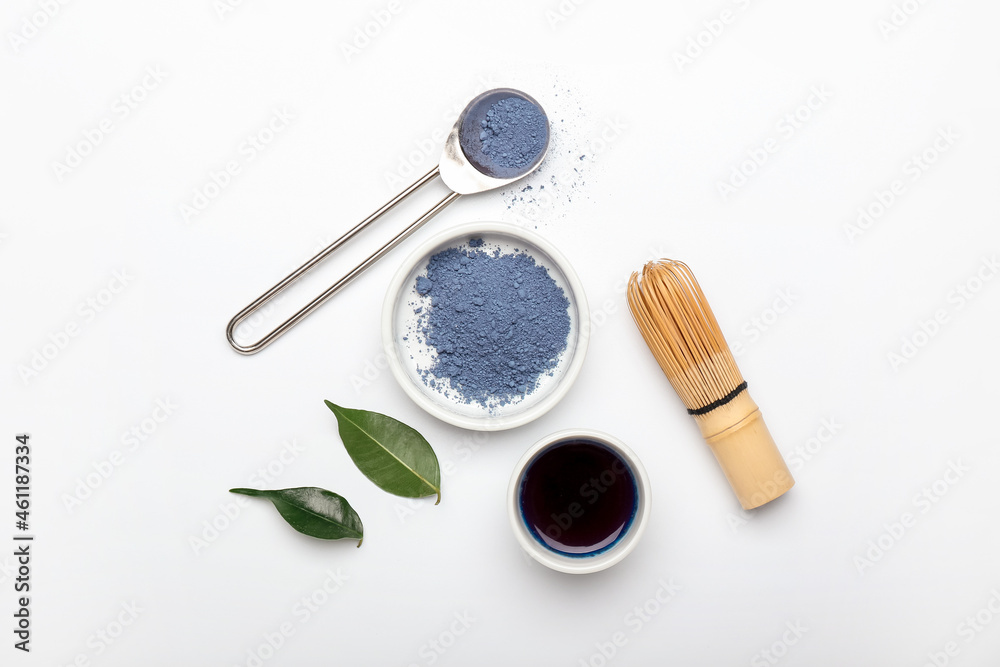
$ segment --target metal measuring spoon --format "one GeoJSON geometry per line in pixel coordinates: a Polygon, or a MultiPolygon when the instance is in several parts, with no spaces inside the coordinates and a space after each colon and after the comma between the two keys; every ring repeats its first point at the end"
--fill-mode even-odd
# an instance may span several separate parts
{"type": "Polygon", "coordinates": [[[539,167],[547,151],[550,133],[548,119],[540,104],[525,93],[510,88],[499,88],[484,92],[468,103],[448,135],[439,164],[395,197],[344,234],[235,315],[226,327],[227,342],[240,354],[251,355],[262,350],[324,303],[460,196],[482,192],[508,185],[533,172],[539,167]],[[451,192],[429,210],[309,303],[255,343],[243,346],[235,341],[235,329],[243,321],[329,256],[341,246],[423,186],[439,176],[451,192]],[[494,137],[488,131],[490,110],[497,104],[510,99],[534,105],[543,120],[543,137],[536,137],[529,147],[530,154],[517,156],[504,155],[494,156],[483,150],[494,137]]]}

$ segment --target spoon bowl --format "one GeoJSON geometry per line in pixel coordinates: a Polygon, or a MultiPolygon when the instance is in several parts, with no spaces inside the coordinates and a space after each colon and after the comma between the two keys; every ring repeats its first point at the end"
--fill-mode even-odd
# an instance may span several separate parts
{"type": "Polygon", "coordinates": [[[514,182],[533,172],[541,165],[549,145],[550,130],[547,116],[539,103],[527,94],[511,88],[500,88],[487,91],[470,101],[461,114],[447,137],[439,166],[439,174],[445,184],[454,192],[461,194],[473,194],[498,188],[514,182]],[[526,104],[533,106],[544,122],[543,137],[536,137],[530,159],[521,167],[512,167],[496,164],[483,150],[482,127],[494,105],[513,99],[524,109],[526,104]]]}

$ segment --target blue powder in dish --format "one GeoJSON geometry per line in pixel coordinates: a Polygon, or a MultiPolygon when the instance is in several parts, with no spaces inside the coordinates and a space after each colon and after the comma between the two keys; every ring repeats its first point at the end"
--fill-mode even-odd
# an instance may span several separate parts
{"type": "Polygon", "coordinates": [[[419,330],[425,342],[436,354],[431,366],[419,372],[427,386],[438,387],[444,379],[465,403],[476,403],[490,408],[504,405],[533,391],[542,375],[552,372],[567,344],[570,331],[569,300],[544,267],[522,250],[503,254],[497,249],[491,252],[483,248],[483,239],[471,239],[468,248],[450,248],[436,254],[429,260],[426,277],[420,276],[416,282],[417,292],[430,298],[430,306],[414,308],[414,313],[421,314],[419,330]]]}

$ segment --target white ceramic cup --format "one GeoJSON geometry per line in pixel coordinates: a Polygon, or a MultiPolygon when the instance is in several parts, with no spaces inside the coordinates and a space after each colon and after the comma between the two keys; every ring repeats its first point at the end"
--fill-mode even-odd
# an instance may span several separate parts
{"type": "Polygon", "coordinates": [[[635,548],[645,530],[649,515],[651,498],[649,479],[645,469],[634,452],[620,440],[603,432],[584,429],[572,429],[557,432],[543,438],[530,447],[516,465],[509,484],[507,503],[509,520],[516,538],[520,545],[532,558],[550,568],[564,573],[585,574],[601,571],[620,562],[635,548]],[[592,441],[605,446],[613,451],[628,465],[635,482],[637,497],[635,513],[628,527],[611,547],[592,554],[566,555],[555,551],[546,546],[533,535],[522,514],[520,493],[524,474],[539,454],[551,447],[574,440],[592,441]]]}

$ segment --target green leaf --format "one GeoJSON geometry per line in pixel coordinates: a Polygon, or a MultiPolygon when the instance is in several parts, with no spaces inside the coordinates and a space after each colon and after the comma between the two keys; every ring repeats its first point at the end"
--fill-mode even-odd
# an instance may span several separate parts
{"type": "Polygon", "coordinates": [[[437,495],[436,504],[440,502],[440,467],[435,453],[425,438],[412,428],[388,416],[368,411],[343,408],[328,401],[324,402],[336,416],[340,435],[347,452],[361,472],[383,490],[399,496],[415,498],[437,495]]]}
{"type": "Polygon", "coordinates": [[[345,498],[337,494],[321,488],[313,487],[298,487],[279,490],[263,490],[244,488],[229,489],[233,493],[269,499],[284,519],[296,530],[304,534],[321,539],[331,540],[342,539],[358,539],[359,548],[363,539],[363,526],[360,518],[345,498]]]}

